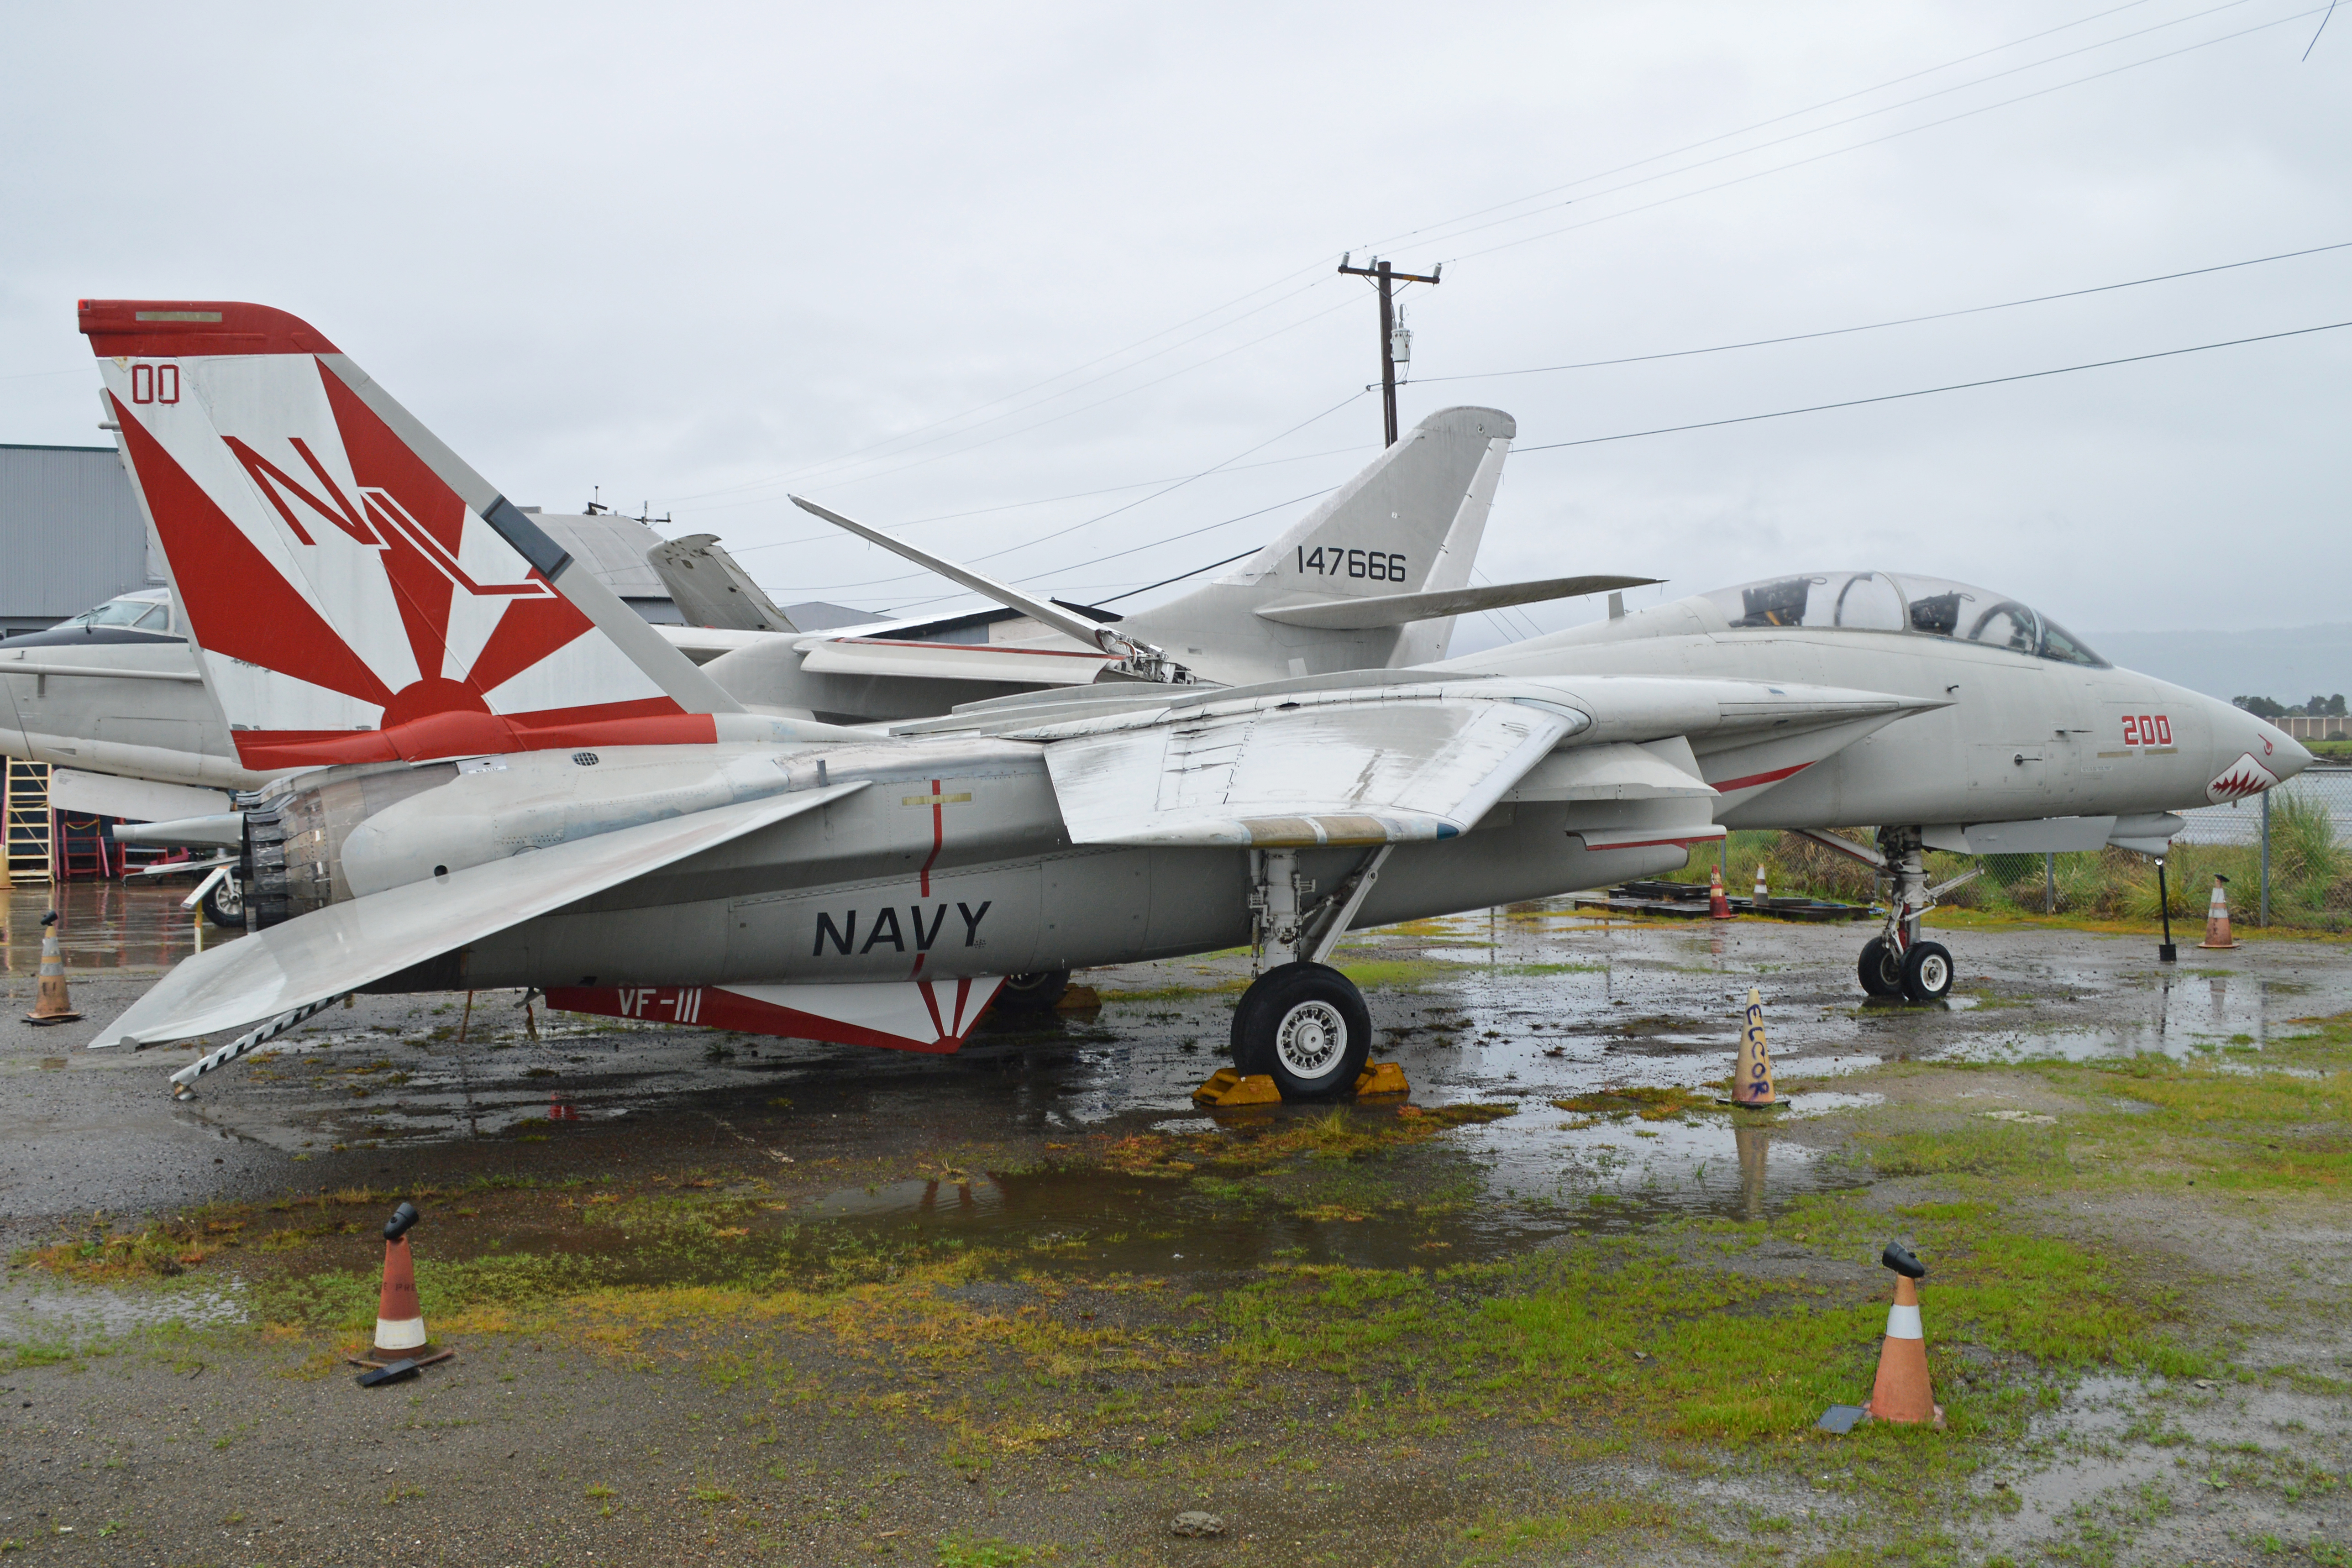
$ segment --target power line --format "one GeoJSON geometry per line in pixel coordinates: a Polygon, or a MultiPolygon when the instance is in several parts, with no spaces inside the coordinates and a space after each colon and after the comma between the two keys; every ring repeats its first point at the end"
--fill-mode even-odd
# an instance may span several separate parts
{"type": "MultiPolygon", "coordinates": [[[[1318,268],[1310,267],[1293,271],[1269,283],[1166,329],[1136,340],[1119,349],[1107,352],[1056,374],[961,412],[852,450],[835,458],[822,460],[767,479],[747,481],[709,491],[664,497],[669,503],[707,498],[710,497],[738,493],[742,490],[775,484],[790,483],[811,474],[839,465],[863,455],[969,417],[998,404],[1024,396],[1121,355],[1220,313],[1270,289],[1294,280],[1303,273],[1313,274],[1318,268]]],[[[1320,285],[1324,280],[1316,276],[1306,287],[1295,290],[1285,298],[1294,298],[1320,285]]],[[[1209,330],[1215,330],[1235,323],[1229,321],[1209,330]]],[[[1165,352],[1181,346],[1181,342],[1159,352],[1165,352]]],[[[1276,300],[1258,308],[1265,308],[1281,302],[1276,300]]],[[[1074,387],[1055,395],[1066,395],[1066,391],[1080,390],[1074,387]]],[[[1234,320],[1246,319],[1252,311],[1234,320]]],[[[1131,364],[1121,369],[1135,368],[1131,364]]]]}
{"type": "Polygon", "coordinates": [[[1146,504],[1225,468],[1240,459],[1284,439],[1340,411],[1366,394],[1360,389],[1318,413],[1238,454],[1229,459],[1181,479],[1157,491],[1096,516],[1044,535],[971,558],[974,562],[994,559],[1067,535],[1146,504]]]}
{"type": "Polygon", "coordinates": [[[2130,0],[2065,24],[1900,76],[1877,84],[1744,126],[1530,193],[1384,238],[1360,249],[1387,247],[1423,238],[1439,230],[1511,207],[1536,201],[1603,179],[1846,102],[2049,37],[2137,7],[2148,0],[2130,0]]]}
{"type": "Polygon", "coordinates": [[[1950,319],[2118,290],[2350,248],[2352,242],[2337,242],[2330,245],[2110,284],[1876,322],[1699,348],[1514,370],[1417,378],[1414,384],[1482,379],[1496,379],[1647,362],[1810,340],[1950,319]]]}
{"type": "Polygon", "coordinates": [[[1514,453],[1525,454],[1744,423],[1937,394],[2157,360],[2260,342],[2271,341],[2352,327],[2352,319],[2284,331],[2120,358],[1875,396],[1685,424],[1517,447],[1514,453]]]}
{"type": "MultiPolygon", "coordinates": [[[[912,519],[898,526],[901,530],[949,521],[1056,504],[1063,501],[1093,497],[1170,484],[1185,476],[1171,476],[1025,501],[912,519]]],[[[1370,449],[1363,444],[1248,464],[1228,465],[1222,472],[1235,473],[1331,456],[1360,453],[1370,449]]],[[[746,547],[730,552],[739,556],[755,551],[840,539],[841,531],[830,528],[826,533],[746,547]]]]}
{"type": "Polygon", "coordinates": [[[1265,547],[1257,546],[1178,575],[1101,600],[1101,603],[1110,603],[1180,581],[1245,559],[1259,552],[1265,547]]]}
{"type": "MultiPolygon", "coordinates": [[[[1154,379],[1012,430],[948,451],[833,482],[835,488],[844,488],[942,461],[1013,436],[1026,434],[1150,389],[1297,329],[1347,307],[1343,301],[1154,379]]],[[[793,483],[789,476],[756,482],[760,486],[793,483]]]]}
{"type": "MultiPolygon", "coordinates": [[[[2026,101],[2235,39],[2318,14],[2320,7],[2315,7],[2176,49],[1898,131],[1767,168],[1538,234],[1527,235],[1449,258],[1459,262],[1534,243],[1722,190],[1759,178],[1796,169],[2026,101]]],[[[1645,179],[1595,194],[1607,195],[1649,182],[1645,179]]]]}
{"type": "MultiPolygon", "coordinates": [[[[1945,61],[1938,64],[1888,79],[1872,87],[1840,95],[1803,108],[1763,120],[1730,131],[1727,131],[1631,162],[1602,171],[1505,203],[1493,205],[1423,226],[1379,244],[1386,245],[1426,235],[1440,229],[1451,229],[1454,225],[1503,208],[1542,199],[1547,196],[1668,158],[1696,150],[1733,137],[1741,135],[1845,102],[1947,69],[2013,48],[2020,47],[2045,37],[2092,23],[2136,7],[2147,0],[2127,0],[2126,4],[2109,7],[2066,23],[1945,61]]],[[[961,413],[942,418],[855,449],[835,458],[823,460],[766,479],[748,481],[736,485],[701,492],[674,494],[664,498],[669,504],[702,499],[723,495],[730,495],[772,485],[788,483],[815,472],[836,466],[849,460],[958,422],[1002,403],[1052,385],[1071,376],[1177,332],[1195,324],[1206,320],[1272,289],[1279,287],[1304,276],[1311,276],[1320,271],[1323,263],[1314,263],[1307,267],[1292,270],[1256,288],[1245,292],[1205,311],[1200,312],[1161,330],[1136,340],[1122,347],[1082,362],[1056,374],[1031,383],[1024,387],[975,405],[961,413]]],[[[1450,237],[1459,237],[1463,235],[1476,230],[1456,230],[1450,237]]],[[[1205,361],[1187,369],[1196,369],[1213,361],[1205,361]]],[[[1307,290],[1300,289],[1285,298],[1291,298],[1307,290]]],[[[1537,215],[1526,213],[1522,217],[1537,215]]],[[[2124,37],[2135,37],[2139,35],[2132,34],[2124,37]]],[[[1122,370],[1135,368],[1129,365],[1122,370]]]]}
{"type": "MultiPolygon", "coordinates": [[[[1619,185],[1559,204],[1569,205],[1580,201],[1587,202],[1733,159],[1764,152],[1797,140],[1817,135],[1985,84],[2142,37],[2151,33],[2191,22],[2251,3],[2251,0],[2222,0],[2206,9],[2041,58],[1992,72],[1968,81],[1954,84],[1822,124],[1794,131],[1769,141],[1723,152],[1671,169],[1644,175],[1619,185]]],[[[1514,217],[1497,219],[1444,235],[1440,239],[1456,239],[1491,228],[1537,216],[1538,213],[1526,213],[1514,217]]],[[[1622,167],[1621,172],[1660,161],[1657,156],[1622,167]]],[[[1610,176],[1595,174],[1575,183],[1581,184],[1610,176]]],[[[1727,138],[1718,137],[1703,145],[1727,138]]],[[[1564,185],[1554,190],[1574,188],[1564,185]]],[[[2097,79],[2092,76],[2080,80],[2097,79]]],[[[2189,47],[2205,47],[2200,43],[2189,47]]],[[[1675,156],[1679,154],[1665,154],[1661,157],[1675,156]]]]}

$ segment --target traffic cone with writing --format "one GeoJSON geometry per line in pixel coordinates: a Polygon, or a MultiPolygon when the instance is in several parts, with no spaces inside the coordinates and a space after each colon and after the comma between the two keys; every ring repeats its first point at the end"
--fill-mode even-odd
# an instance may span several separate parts
{"type": "Polygon", "coordinates": [[[415,1280],[413,1260],[406,1233],[421,1217],[413,1204],[404,1200],[383,1228],[386,1250],[373,1354],[374,1360],[388,1362],[415,1357],[427,1347],[428,1339],[415,1280]]]}
{"type": "Polygon", "coordinates": [[[37,1025],[51,1025],[79,1019],[82,1015],[72,1009],[56,929],[60,916],[53,910],[47,913],[42,922],[43,935],[37,977],[36,1010],[25,1016],[28,1022],[37,1025]]]}
{"type": "Polygon", "coordinates": [[[1891,1241],[1882,1254],[1881,1263],[1896,1273],[1895,1292],[1873,1394],[1863,1409],[1872,1419],[1905,1424],[1931,1423],[1940,1430],[1944,1424],[1944,1411],[1933,1401],[1916,1281],[1925,1276],[1928,1270],[1906,1249],[1891,1241]]]}
{"type": "Polygon", "coordinates": [[[1732,912],[1728,904],[1720,867],[1712,870],[1710,875],[1709,915],[1711,919],[1725,920],[1732,918],[1732,912]]]}
{"type": "Polygon", "coordinates": [[[1766,862],[1759,861],[1757,869],[1752,896],[1755,907],[1760,912],[1769,901],[1766,862]]]}
{"type": "Polygon", "coordinates": [[[2227,875],[2216,873],[2210,899],[2205,937],[2199,946],[2208,949],[2221,949],[2232,948],[2237,946],[2231,935],[2226,890],[2227,875]]]}
{"type": "Polygon", "coordinates": [[[1745,1018],[1745,1024],[1732,1088],[1734,1104],[1760,1107],[1779,1103],[1773,1087],[1771,1065],[1767,1045],[1759,991],[1751,986],[1745,1018]]]}

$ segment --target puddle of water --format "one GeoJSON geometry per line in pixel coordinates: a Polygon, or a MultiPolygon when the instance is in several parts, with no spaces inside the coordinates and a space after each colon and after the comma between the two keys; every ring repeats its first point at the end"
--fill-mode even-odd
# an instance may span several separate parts
{"type": "Polygon", "coordinates": [[[167,1324],[203,1326],[240,1322],[247,1314],[236,1290],[210,1287],[124,1292],[102,1287],[30,1290],[19,1287],[9,1299],[0,1299],[0,1343],[38,1343],[94,1334],[115,1334],[167,1324]]]}
{"type": "MultiPolygon", "coordinates": [[[[97,881],[0,886],[0,972],[13,977],[37,974],[43,937],[42,918],[52,907],[59,913],[58,940],[68,972],[167,967],[196,950],[195,915],[178,906],[193,885],[193,878],[181,877],[163,882],[121,883],[97,881]]],[[[202,935],[206,948],[242,935],[207,926],[202,935]]]]}

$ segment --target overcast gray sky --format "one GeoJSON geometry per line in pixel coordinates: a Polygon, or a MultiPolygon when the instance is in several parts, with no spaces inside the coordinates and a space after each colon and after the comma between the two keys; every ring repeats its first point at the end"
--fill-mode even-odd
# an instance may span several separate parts
{"type": "MultiPolygon", "coordinates": [[[[95,444],[96,377],[73,324],[78,296],[249,298],[309,319],[517,500],[568,511],[602,494],[720,535],[780,599],[946,605],[945,586],[791,509],[786,486],[1034,586],[1097,601],[1248,548],[1372,456],[1379,435],[1375,304],[1337,259],[1371,250],[1445,279],[1406,298],[1416,350],[1403,419],[1458,402],[1508,409],[1520,427],[1481,564],[1490,580],[1605,570],[1666,577],[1683,593],[1794,567],[1854,564],[1939,572],[2012,591],[2081,631],[2344,622],[2352,329],[1853,409],[1541,451],[1530,448],[2352,321],[2352,249],[1918,325],[1610,368],[1493,373],[1817,332],[2352,242],[2352,15],[2318,30],[2326,0],[1398,5],[400,6],[47,6],[9,1],[0,26],[0,441],[95,444]]],[[[1461,647],[1591,617],[1584,602],[1465,627],[1461,647]]]]}

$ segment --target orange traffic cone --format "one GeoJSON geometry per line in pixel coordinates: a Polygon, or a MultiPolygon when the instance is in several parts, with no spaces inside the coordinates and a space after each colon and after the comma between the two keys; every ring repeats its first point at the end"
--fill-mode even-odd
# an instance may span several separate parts
{"type": "Polygon", "coordinates": [[[72,1009],[56,929],[59,917],[55,910],[46,913],[42,923],[43,936],[37,985],[37,1010],[25,1016],[27,1022],[38,1025],[52,1025],[79,1019],[83,1016],[72,1009]]]}
{"type": "Polygon", "coordinates": [[[1918,1299],[1914,1282],[1928,1271],[1914,1254],[1897,1243],[1888,1243],[1880,1261],[1898,1275],[1872,1397],[1862,1408],[1873,1419],[1906,1424],[1932,1423],[1941,1430],[1945,1412],[1933,1401],[1918,1299]]]}
{"type": "Polygon", "coordinates": [[[1732,912],[1728,904],[1720,867],[1711,870],[1710,882],[1709,915],[1711,919],[1725,920],[1732,918],[1732,912]]]}
{"type": "Polygon", "coordinates": [[[412,1203],[403,1201],[383,1228],[386,1251],[380,1298],[379,1317],[375,1329],[373,1357],[381,1362],[413,1358],[427,1346],[428,1339],[415,1280],[413,1261],[405,1233],[421,1217],[412,1203]]]}
{"type": "Polygon", "coordinates": [[[1732,1098],[1734,1104],[1761,1107],[1778,1103],[1772,1082],[1771,1065],[1766,1040],[1759,991],[1751,986],[1732,1088],[1732,1098]]]}
{"type": "Polygon", "coordinates": [[[1769,900],[1766,862],[1759,861],[1757,869],[1752,896],[1756,908],[1760,912],[1769,900]]]}
{"type": "Polygon", "coordinates": [[[2205,938],[2200,945],[2202,949],[2228,949],[2237,946],[2232,937],[2225,887],[2229,878],[2216,873],[2210,900],[2205,938]]]}

